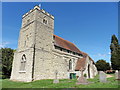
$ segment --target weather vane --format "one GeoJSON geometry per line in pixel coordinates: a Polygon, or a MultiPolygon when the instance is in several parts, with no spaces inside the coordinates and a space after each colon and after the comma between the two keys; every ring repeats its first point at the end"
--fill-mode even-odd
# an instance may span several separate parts
{"type": "Polygon", "coordinates": [[[40,3],[39,5],[40,9],[42,5],[40,3]]]}

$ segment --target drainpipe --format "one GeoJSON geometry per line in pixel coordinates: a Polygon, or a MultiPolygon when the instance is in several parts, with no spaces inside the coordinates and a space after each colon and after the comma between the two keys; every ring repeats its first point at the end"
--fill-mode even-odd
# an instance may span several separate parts
{"type": "Polygon", "coordinates": [[[34,31],[34,36],[33,49],[33,57],[32,70],[32,82],[34,79],[34,68],[35,64],[34,66],[35,62],[35,49],[36,39],[36,35],[37,23],[37,16],[38,10],[36,8],[35,17],[34,23],[35,23],[34,27],[35,33],[34,31]]]}
{"type": "Polygon", "coordinates": [[[34,70],[35,58],[35,45],[34,43],[33,52],[33,57],[32,70],[32,82],[34,79],[34,70]]]}

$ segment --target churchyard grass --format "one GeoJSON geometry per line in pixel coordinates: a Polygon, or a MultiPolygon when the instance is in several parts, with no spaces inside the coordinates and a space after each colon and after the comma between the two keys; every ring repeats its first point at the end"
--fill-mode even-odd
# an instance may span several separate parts
{"type": "Polygon", "coordinates": [[[0,70],[0,80],[2,77],[2,72],[0,70]]]}
{"type": "MultiPolygon", "coordinates": [[[[68,79],[62,79],[61,78],[60,83],[53,83],[53,80],[49,79],[45,80],[41,80],[25,83],[27,82],[17,82],[11,81],[8,79],[3,79],[2,82],[2,88],[118,88],[118,81],[115,80],[115,77],[113,77],[107,78],[107,82],[105,83],[103,83],[99,82],[99,78],[98,75],[93,79],[88,79],[89,83],[90,81],[91,83],[87,85],[76,85],[77,80],[75,79],[70,79],[72,80],[68,79]]],[[[114,76],[113,73],[112,75],[114,76]]]]}

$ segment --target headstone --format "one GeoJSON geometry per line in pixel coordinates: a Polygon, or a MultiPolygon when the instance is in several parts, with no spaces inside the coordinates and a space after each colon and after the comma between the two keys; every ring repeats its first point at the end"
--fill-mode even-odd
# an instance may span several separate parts
{"type": "Polygon", "coordinates": [[[120,80],[120,71],[116,70],[115,74],[115,78],[119,80],[120,80]]]}
{"type": "Polygon", "coordinates": [[[59,79],[57,77],[58,71],[56,69],[55,74],[55,78],[53,82],[54,83],[59,83],[59,79]]]}
{"type": "Polygon", "coordinates": [[[116,70],[115,73],[115,79],[118,79],[118,70],[116,70]]]}
{"type": "Polygon", "coordinates": [[[80,71],[81,71],[81,75],[78,79],[78,82],[75,84],[88,84],[88,83],[87,79],[83,76],[83,71],[85,70],[81,68],[80,71]]]}
{"type": "Polygon", "coordinates": [[[118,80],[120,80],[120,69],[118,72],[118,80]]]}
{"type": "Polygon", "coordinates": [[[54,79],[53,83],[59,83],[59,79],[54,79]]]}
{"type": "Polygon", "coordinates": [[[99,78],[100,82],[105,82],[103,83],[107,82],[106,75],[107,74],[102,71],[99,71],[99,78]]]}

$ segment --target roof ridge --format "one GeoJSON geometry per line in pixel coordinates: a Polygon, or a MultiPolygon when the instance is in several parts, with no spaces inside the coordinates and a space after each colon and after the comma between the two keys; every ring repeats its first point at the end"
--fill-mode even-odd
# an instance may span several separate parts
{"type": "Polygon", "coordinates": [[[54,34],[54,36],[59,37],[59,38],[72,44],[75,46],[77,46],[75,44],[67,40],[63,39],[63,38],[58,36],[54,34]]]}

